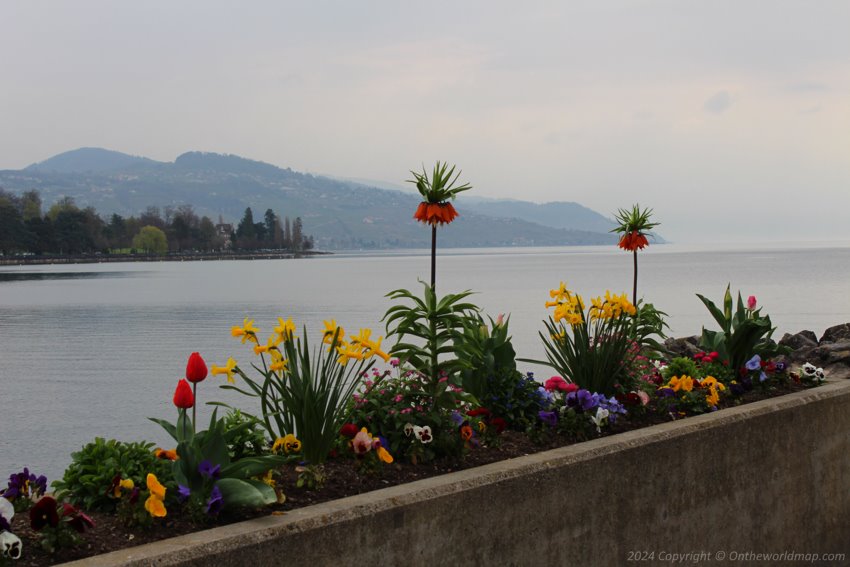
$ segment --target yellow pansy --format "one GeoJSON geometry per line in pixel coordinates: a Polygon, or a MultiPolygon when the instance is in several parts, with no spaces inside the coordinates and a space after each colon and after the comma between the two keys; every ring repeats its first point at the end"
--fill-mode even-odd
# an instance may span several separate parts
{"type": "Polygon", "coordinates": [[[231,357],[229,357],[224,367],[220,367],[213,364],[210,369],[211,374],[214,375],[226,374],[229,383],[234,383],[235,381],[233,377],[233,374],[238,363],[231,357]]]}
{"type": "Polygon", "coordinates": [[[279,453],[281,449],[288,454],[291,452],[299,452],[302,446],[301,441],[296,438],[295,435],[290,433],[283,437],[276,438],[271,450],[275,453],[279,453]]]}
{"type": "Polygon", "coordinates": [[[713,388],[709,388],[709,392],[706,397],[706,401],[709,406],[716,406],[719,402],[719,395],[717,389],[713,388]]]}
{"type": "Polygon", "coordinates": [[[258,344],[257,336],[256,336],[259,331],[254,325],[254,320],[252,319],[245,318],[243,322],[243,327],[234,326],[231,330],[232,337],[242,337],[242,345],[247,341],[251,341],[258,344]]]}
{"type": "Polygon", "coordinates": [[[394,460],[391,454],[382,446],[378,446],[376,451],[379,458],[383,462],[389,464],[393,462],[394,460]]]}
{"type": "Polygon", "coordinates": [[[145,508],[152,517],[164,517],[168,514],[164,504],[166,489],[158,480],[154,474],[149,473],[146,479],[147,487],[151,494],[145,503],[145,508]]]}

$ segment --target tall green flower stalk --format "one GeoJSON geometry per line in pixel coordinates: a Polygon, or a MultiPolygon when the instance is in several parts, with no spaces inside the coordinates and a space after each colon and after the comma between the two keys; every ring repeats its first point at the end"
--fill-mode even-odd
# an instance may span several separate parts
{"type": "Polygon", "coordinates": [[[641,210],[640,205],[636,204],[629,210],[619,209],[615,217],[618,226],[610,231],[621,235],[618,244],[620,248],[632,252],[634,265],[633,276],[633,291],[632,300],[634,304],[638,303],[637,293],[638,261],[637,251],[649,245],[646,235],[651,229],[660,223],[649,222],[654,210],[648,208],[641,210]]]}
{"type": "Polygon", "coordinates": [[[449,167],[447,163],[442,163],[438,161],[434,167],[430,177],[424,167],[422,173],[411,171],[414,179],[407,181],[415,184],[423,200],[419,205],[414,215],[415,219],[426,224],[430,224],[432,229],[431,246],[431,288],[435,290],[436,258],[436,247],[437,225],[449,224],[459,215],[449,200],[454,200],[457,194],[473,187],[467,183],[456,185],[462,171],[455,172],[455,165],[449,167]]]}

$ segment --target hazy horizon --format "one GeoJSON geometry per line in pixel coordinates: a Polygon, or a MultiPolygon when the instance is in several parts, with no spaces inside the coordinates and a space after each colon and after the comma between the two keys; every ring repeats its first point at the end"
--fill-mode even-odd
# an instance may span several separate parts
{"type": "Polygon", "coordinates": [[[403,185],[409,171],[442,159],[458,165],[477,196],[535,201],[575,201],[607,216],[636,202],[654,209],[661,234],[675,242],[806,240],[847,240],[846,210],[850,209],[850,110],[850,2],[682,2],[668,1],[515,4],[503,2],[405,4],[322,2],[307,5],[266,2],[237,5],[216,1],[130,4],[88,0],[71,3],[13,0],[0,4],[3,88],[0,92],[0,169],[19,169],[78,147],[99,147],[168,162],[187,151],[225,152],[309,173],[403,185]]]}

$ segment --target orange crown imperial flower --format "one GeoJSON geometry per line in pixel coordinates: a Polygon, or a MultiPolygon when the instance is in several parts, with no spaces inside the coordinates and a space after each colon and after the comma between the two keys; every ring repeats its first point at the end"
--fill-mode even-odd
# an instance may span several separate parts
{"type": "Polygon", "coordinates": [[[459,215],[451,203],[446,202],[438,203],[421,202],[416,211],[413,218],[420,222],[431,225],[444,224],[449,224],[459,215]]]}
{"type": "Polygon", "coordinates": [[[624,250],[631,251],[640,250],[649,245],[646,236],[637,231],[633,231],[623,235],[618,242],[618,246],[624,250]]]}

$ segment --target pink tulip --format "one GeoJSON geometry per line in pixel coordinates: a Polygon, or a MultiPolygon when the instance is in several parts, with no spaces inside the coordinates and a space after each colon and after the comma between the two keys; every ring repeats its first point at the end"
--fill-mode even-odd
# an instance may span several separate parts
{"type": "Polygon", "coordinates": [[[748,297],[747,302],[747,309],[751,311],[755,309],[757,304],[757,300],[755,296],[753,295],[752,295],[748,297]]]}

